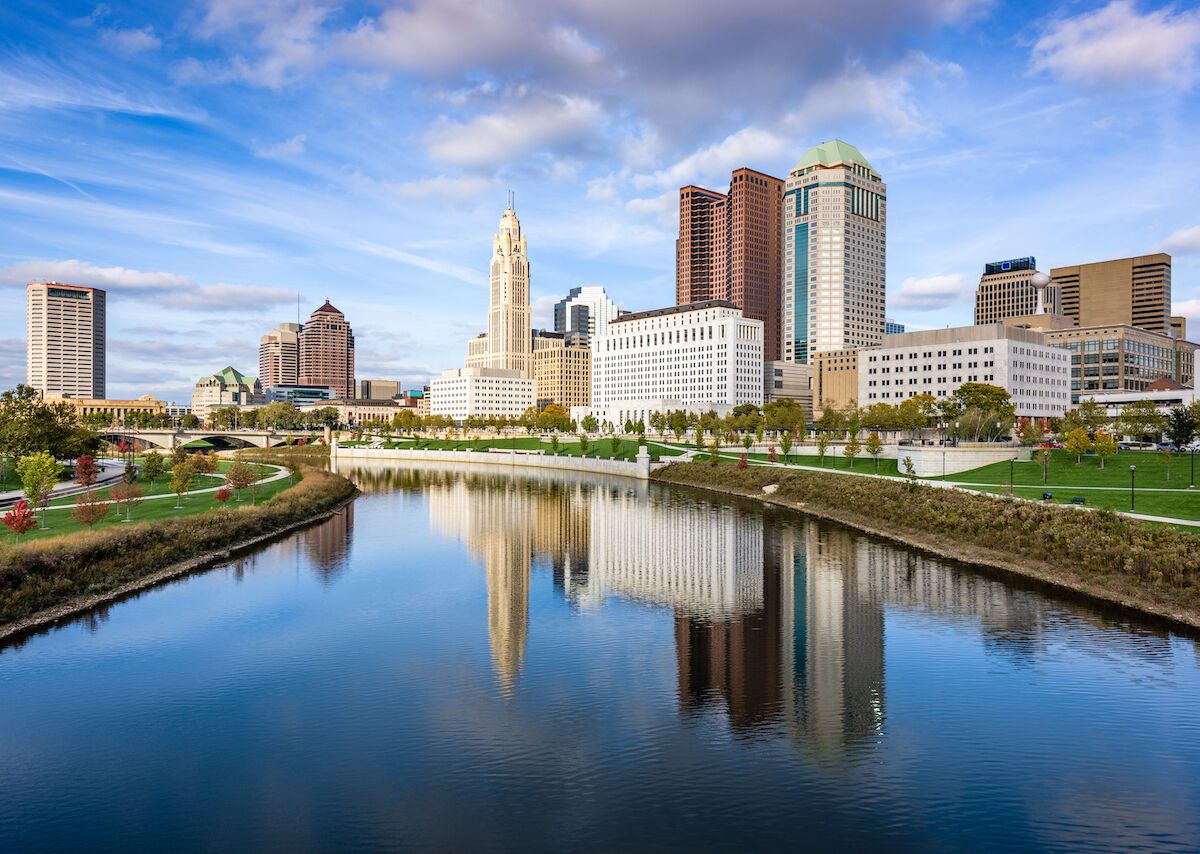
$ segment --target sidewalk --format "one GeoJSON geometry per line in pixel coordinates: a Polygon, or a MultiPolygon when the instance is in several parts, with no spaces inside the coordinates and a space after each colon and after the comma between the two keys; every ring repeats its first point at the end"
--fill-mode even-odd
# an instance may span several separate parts
{"type": "MultiPolygon", "coordinates": [[[[120,479],[124,469],[124,462],[116,459],[107,458],[96,460],[98,472],[97,480],[93,487],[100,487],[109,485],[120,479]]],[[[15,473],[10,473],[8,481],[16,483],[16,488],[0,493],[0,507],[7,507],[25,498],[24,492],[20,487],[18,478],[15,473]]],[[[81,486],[72,480],[57,482],[51,492],[50,500],[85,492],[86,488],[81,486]]]]}

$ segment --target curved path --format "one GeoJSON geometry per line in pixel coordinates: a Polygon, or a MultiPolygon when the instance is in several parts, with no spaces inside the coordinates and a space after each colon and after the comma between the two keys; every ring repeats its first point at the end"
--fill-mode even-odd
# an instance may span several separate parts
{"type": "MultiPolygon", "coordinates": [[[[145,501],[180,498],[205,493],[216,492],[226,484],[222,483],[216,486],[193,490],[183,493],[178,496],[174,493],[167,493],[156,495],[144,496],[141,500],[145,501]]],[[[262,463],[253,464],[276,470],[270,476],[262,478],[256,481],[254,487],[284,479],[290,475],[289,470],[283,467],[262,463]]],[[[47,505],[46,510],[71,509],[76,505],[70,504],[47,505]]],[[[97,504],[118,504],[116,500],[105,500],[97,504]]]]}

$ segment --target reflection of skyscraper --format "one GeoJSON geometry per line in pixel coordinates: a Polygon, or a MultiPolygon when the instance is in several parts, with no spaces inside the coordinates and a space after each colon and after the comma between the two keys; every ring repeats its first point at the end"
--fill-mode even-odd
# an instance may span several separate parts
{"type": "Polygon", "coordinates": [[[324,522],[302,530],[299,538],[303,544],[315,570],[327,584],[332,582],[344,569],[352,538],[354,507],[354,502],[350,502],[324,522]]]}

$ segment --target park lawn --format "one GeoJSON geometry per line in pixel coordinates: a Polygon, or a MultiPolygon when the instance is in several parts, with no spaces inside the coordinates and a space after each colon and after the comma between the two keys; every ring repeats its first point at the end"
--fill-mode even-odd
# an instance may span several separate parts
{"type": "MultiPolygon", "coordinates": [[[[180,502],[181,508],[175,509],[176,501],[166,498],[145,501],[132,511],[132,522],[139,523],[192,515],[209,511],[222,505],[214,497],[214,491],[200,494],[183,496],[180,502]]],[[[21,536],[21,542],[37,539],[45,539],[77,532],[85,529],[72,518],[69,511],[60,507],[47,513],[47,530],[36,528],[21,536]]],[[[292,473],[288,477],[256,487],[257,502],[265,501],[297,483],[300,477],[292,473]]],[[[93,528],[99,530],[115,525],[123,524],[124,513],[115,505],[110,505],[110,514],[93,528]]],[[[248,489],[243,491],[241,503],[232,498],[225,507],[251,506],[251,495],[248,489]]]]}
{"type": "MultiPolygon", "coordinates": [[[[1061,448],[1052,451],[1047,473],[1047,483],[1050,487],[1093,486],[1127,490],[1130,484],[1130,465],[1136,465],[1136,486],[1141,487],[1188,489],[1192,461],[1186,453],[1173,455],[1171,467],[1171,480],[1167,480],[1167,467],[1162,453],[1147,451],[1123,451],[1107,459],[1103,471],[1099,466],[1099,458],[1085,455],[1078,464],[1075,456],[1061,448]]],[[[973,484],[1007,484],[1009,480],[1010,464],[1005,461],[947,476],[950,481],[973,484]]],[[[1015,485],[1041,486],[1043,482],[1042,468],[1035,457],[1029,462],[1017,462],[1013,470],[1015,485]]]]}
{"type": "MultiPolygon", "coordinates": [[[[234,461],[230,460],[221,460],[218,464],[218,474],[212,475],[205,474],[196,476],[188,491],[219,487],[224,481],[224,475],[234,461]]],[[[171,488],[171,476],[169,472],[162,476],[153,484],[139,472],[139,475],[135,483],[144,490],[144,497],[173,494],[171,488]]],[[[76,494],[55,499],[50,502],[50,507],[74,505],[77,498],[76,494]]],[[[259,478],[270,476],[274,472],[274,468],[248,463],[258,474],[259,478]]],[[[111,499],[110,492],[113,483],[97,489],[97,494],[104,500],[111,499]]]]}
{"type": "MultiPolygon", "coordinates": [[[[1151,492],[1137,489],[1134,512],[1157,516],[1200,521],[1200,492],[1193,490],[1162,492],[1151,492]]],[[[1053,495],[1052,502],[1062,504],[1071,504],[1074,497],[1082,497],[1089,506],[1096,508],[1108,507],[1117,511],[1130,512],[1130,489],[1098,490],[1094,489],[1073,491],[1069,488],[1031,488],[1018,486],[1012,491],[1016,497],[1040,500],[1043,492],[1048,490],[1053,495]]],[[[1008,495],[1008,486],[990,486],[980,490],[997,494],[1008,495]]],[[[1200,533],[1200,529],[1184,526],[1193,533],[1200,533]]]]}

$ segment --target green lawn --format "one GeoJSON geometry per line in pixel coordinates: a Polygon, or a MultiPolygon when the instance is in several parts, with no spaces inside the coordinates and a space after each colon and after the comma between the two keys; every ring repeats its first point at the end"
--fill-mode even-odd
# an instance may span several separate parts
{"type": "MultiPolygon", "coordinates": [[[[133,510],[132,517],[133,522],[143,522],[192,515],[205,512],[221,506],[214,498],[214,491],[200,494],[184,496],[180,501],[182,508],[175,509],[176,500],[165,498],[145,501],[133,510]]],[[[49,510],[47,517],[48,530],[37,528],[22,536],[21,543],[33,539],[42,539],[73,533],[83,529],[71,516],[69,511],[61,508],[49,510]]],[[[286,478],[256,487],[256,501],[264,501],[298,482],[297,475],[291,475],[286,478]]],[[[110,509],[109,516],[95,526],[96,531],[122,523],[124,516],[115,505],[108,505],[110,509]]],[[[251,498],[250,489],[243,491],[241,503],[231,498],[226,507],[250,506],[251,498]]],[[[4,533],[7,541],[12,542],[11,534],[4,533]]],[[[73,505],[75,498],[66,499],[73,505]]]]}
{"type": "MultiPolygon", "coordinates": [[[[1169,481],[1164,457],[1159,453],[1147,451],[1124,451],[1105,460],[1105,468],[1100,470],[1098,457],[1086,456],[1078,464],[1074,456],[1064,450],[1054,450],[1048,466],[1046,482],[1051,486],[1093,486],[1127,490],[1130,483],[1130,465],[1136,465],[1136,486],[1141,487],[1188,489],[1192,461],[1189,454],[1173,454],[1169,481]]],[[[1009,480],[1009,462],[1001,462],[949,476],[948,479],[965,483],[994,484],[1007,484],[1009,480]]],[[[1014,483],[1039,486],[1043,483],[1042,469],[1035,457],[1032,461],[1014,465],[1014,483]]]]}
{"type": "MultiPolygon", "coordinates": [[[[139,476],[135,483],[144,490],[144,496],[173,494],[170,486],[171,476],[169,472],[160,477],[153,484],[139,472],[139,476]]],[[[218,475],[197,475],[189,491],[220,486],[224,479],[224,474],[232,464],[233,460],[221,460],[218,464],[218,475]]],[[[76,495],[51,500],[50,507],[75,504],[76,495]]],[[[258,473],[260,478],[270,475],[275,469],[251,464],[258,473]]],[[[113,484],[100,487],[95,491],[106,501],[111,497],[109,493],[113,484]]]]}
{"type": "MultiPolygon", "coordinates": [[[[1162,492],[1146,492],[1138,489],[1133,512],[1189,520],[1200,520],[1200,494],[1193,490],[1162,492]]],[[[1052,493],[1054,503],[1071,504],[1074,497],[1082,497],[1088,506],[1101,508],[1105,507],[1124,512],[1130,511],[1130,489],[1079,490],[1073,491],[1069,488],[1033,488],[1017,486],[1012,492],[1016,497],[1040,500],[1044,490],[1052,493]]],[[[982,491],[1006,495],[1010,492],[1006,486],[985,487],[982,491]]]]}

